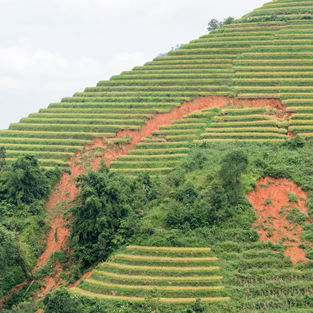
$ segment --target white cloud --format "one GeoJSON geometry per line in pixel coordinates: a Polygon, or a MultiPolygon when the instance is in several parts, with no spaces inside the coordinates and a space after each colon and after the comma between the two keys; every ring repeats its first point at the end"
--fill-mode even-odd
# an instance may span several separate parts
{"type": "Polygon", "coordinates": [[[12,78],[7,76],[0,76],[0,90],[10,91],[14,91],[23,87],[23,82],[17,79],[12,78]]]}
{"type": "Polygon", "coordinates": [[[85,84],[90,83],[96,84],[97,80],[108,79],[114,74],[118,74],[123,71],[132,69],[134,66],[142,64],[148,59],[143,52],[124,52],[118,53],[112,57],[104,60],[96,60],[95,58],[84,56],[73,58],[59,54],[59,53],[39,48],[33,47],[29,40],[20,40],[18,45],[10,47],[0,48],[0,90],[5,91],[8,89],[24,91],[27,88],[34,89],[38,88],[56,92],[59,90],[65,91],[74,88],[73,92],[80,87],[83,88],[85,84]]]}
{"type": "Polygon", "coordinates": [[[33,47],[28,43],[26,44],[22,43],[18,45],[10,47],[0,48],[0,73],[3,72],[12,76],[23,76],[27,75],[31,80],[32,77],[51,78],[58,78],[83,77],[95,73],[99,73],[99,69],[101,66],[98,61],[90,57],[83,56],[76,58],[71,58],[67,56],[64,56],[56,52],[50,51],[44,49],[33,47]]]}
{"type": "Polygon", "coordinates": [[[126,10],[132,9],[136,7],[145,7],[149,5],[148,1],[144,0],[54,0],[55,4],[60,8],[72,11],[76,10],[80,10],[87,15],[97,15],[102,14],[108,15],[117,13],[126,10]]]}
{"type": "MultiPolygon", "coordinates": [[[[154,0],[150,2],[149,1],[149,5],[142,16],[140,18],[141,22],[146,24],[150,24],[157,23],[163,20],[170,19],[176,19],[180,12],[184,11],[188,11],[188,9],[193,9],[198,6],[202,3],[206,2],[206,0],[197,0],[193,1],[187,0],[154,0]]],[[[186,23],[190,23],[187,20],[186,23]]]]}
{"type": "Polygon", "coordinates": [[[17,47],[9,47],[7,48],[0,48],[0,70],[5,70],[22,71],[26,69],[29,65],[29,61],[30,61],[27,55],[17,47]]]}
{"type": "MultiPolygon", "coordinates": [[[[165,17],[173,16],[174,17],[178,10],[181,10],[196,4],[188,0],[54,0],[55,4],[60,8],[70,11],[81,11],[83,15],[92,16],[105,16],[120,15],[125,13],[128,15],[133,14],[132,12],[138,13],[142,22],[147,22],[149,23],[154,22],[165,17]]],[[[207,0],[197,0],[195,1],[204,3],[207,0]]]]}

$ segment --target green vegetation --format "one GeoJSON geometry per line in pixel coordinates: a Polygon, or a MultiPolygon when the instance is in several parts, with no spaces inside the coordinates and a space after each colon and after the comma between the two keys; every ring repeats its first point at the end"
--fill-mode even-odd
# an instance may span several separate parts
{"type": "MultiPolygon", "coordinates": [[[[132,235],[123,237],[119,228],[115,233],[121,239],[107,255],[94,260],[94,265],[108,258],[108,262],[99,264],[91,277],[83,281],[67,295],[67,299],[78,299],[83,311],[96,307],[104,311],[117,312],[122,309],[126,312],[145,312],[148,305],[162,312],[182,312],[187,307],[165,303],[164,299],[177,297],[206,298],[209,292],[212,296],[232,297],[230,301],[222,301],[218,303],[207,303],[205,299],[200,302],[204,312],[238,312],[246,309],[255,312],[288,312],[303,311],[309,312],[312,299],[310,294],[312,290],[310,280],[312,263],[300,264],[296,267],[284,256],[284,247],[282,242],[276,244],[259,242],[257,233],[250,227],[256,218],[254,210],[243,195],[255,186],[255,180],[260,176],[286,177],[298,183],[309,195],[309,210],[312,215],[311,203],[313,199],[311,159],[312,143],[305,143],[298,146],[296,137],[292,143],[240,143],[240,150],[237,143],[219,143],[201,144],[182,160],[177,168],[162,178],[151,179],[148,185],[131,178],[125,179],[121,174],[113,173],[104,168],[98,172],[100,184],[107,185],[124,178],[123,184],[117,185],[124,190],[135,183],[140,189],[140,202],[133,208],[141,208],[136,211],[136,224],[132,235]],[[214,291],[210,286],[224,286],[225,288],[214,291]],[[186,247],[199,247],[188,253],[186,247]],[[124,249],[125,244],[133,244],[124,249]],[[188,293],[185,287],[192,288],[188,293]],[[212,247],[205,250],[200,247],[212,247]],[[147,185],[149,192],[147,197],[147,185]]],[[[306,238],[313,236],[311,224],[306,225],[307,219],[305,215],[295,209],[287,211],[287,219],[294,223],[303,225],[305,230],[303,234],[306,238]]],[[[93,193],[86,183],[82,190],[82,195],[86,191],[93,193]]],[[[305,246],[309,258],[311,251],[309,246],[305,246]]],[[[134,198],[130,195],[129,206],[133,207],[132,202],[134,198]]],[[[78,241],[74,249],[80,246],[78,241]]],[[[80,219],[83,224],[87,219],[80,219]]]]}
{"type": "Polygon", "coordinates": [[[98,172],[92,172],[78,178],[78,185],[82,190],[80,197],[81,203],[71,209],[72,216],[70,241],[74,251],[72,256],[74,261],[79,265],[80,269],[86,269],[100,260],[105,259],[116,248],[127,241],[136,231],[138,223],[138,214],[143,208],[150,195],[150,181],[149,176],[144,175],[140,176],[134,181],[126,177],[110,172],[104,165],[98,172]],[[137,194],[139,199],[136,198],[137,194]]]}
{"type": "Polygon", "coordinates": [[[208,31],[216,30],[220,28],[224,25],[226,25],[234,23],[235,19],[232,17],[227,17],[229,18],[225,18],[224,21],[219,21],[215,19],[211,19],[211,20],[208,25],[208,31]]]}
{"type": "Polygon", "coordinates": [[[296,208],[292,208],[288,213],[286,217],[289,222],[290,220],[290,222],[302,225],[307,221],[307,216],[303,213],[297,208],[295,207],[296,208]]]}
{"type": "Polygon", "coordinates": [[[298,203],[298,199],[296,194],[292,193],[288,193],[288,200],[289,202],[293,202],[298,203]]]}
{"type": "Polygon", "coordinates": [[[45,219],[44,202],[53,185],[59,180],[61,171],[57,170],[53,170],[45,172],[40,168],[37,159],[30,155],[21,156],[10,165],[6,166],[4,149],[0,149],[2,153],[1,162],[3,165],[0,171],[0,259],[0,270],[2,274],[0,277],[0,297],[6,295],[11,288],[17,284],[22,282],[26,279],[32,279],[33,275],[32,270],[38,258],[44,250],[45,244],[45,233],[50,229],[45,219]]]}
{"type": "MultiPolygon", "coordinates": [[[[73,289],[60,288],[49,294],[37,305],[47,312],[173,313],[228,312],[274,312],[312,312],[313,238],[312,221],[313,211],[313,144],[313,68],[312,64],[313,26],[313,1],[275,0],[235,21],[231,17],[222,22],[212,20],[209,24],[209,33],[149,62],[79,92],[10,125],[9,130],[0,130],[0,297],[8,295],[11,288],[27,279],[22,290],[7,302],[4,312],[35,312],[32,296],[38,291],[45,275],[54,275],[56,263],[61,269],[60,278],[72,284],[86,271],[96,268],[89,278],[84,279],[73,289]],[[102,165],[98,171],[79,176],[76,181],[80,191],[74,202],[60,204],[67,211],[70,233],[68,246],[52,254],[48,262],[34,273],[34,265],[45,248],[45,239],[50,226],[43,206],[50,191],[63,172],[54,166],[65,167],[70,164],[69,158],[96,139],[105,144],[95,148],[81,163],[84,170],[92,156],[101,157],[108,147],[120,147],[132,139],[128,132],[140,130],[146,122],[160,113],[168,113],[184,102],[211,95],[218,107],[187,114],[182,119],[160,127],[110,164],[110,169],[102,165]],[[269,239],[273,239],[273,230],[266,226],[254,226],[257,217],[245,194],[255,188],[258,177],[288,178],[300,186],[308,195],[307,205],[310,219],[296,207],[302,200],[292,193],[288,194],[289,205],[278,209],[292,225],[292,233],[302,229],[301,242],[296,248],[302,249],[308,260],[294,266],[284,252],[288,236],[276,243],[259,241],[258,229],[263,227],[269,239]],[[230,102],[222,108],[219,104],[220,95],[230,102]],[[120,130],[128,130],[127,135],[116,136],[120,130]]],[[[263,200],[264,207],[277,203],[273,197],[263,200]]],[[[60,227],[53,234],[55,242],[60,242],[60,227]]]]}

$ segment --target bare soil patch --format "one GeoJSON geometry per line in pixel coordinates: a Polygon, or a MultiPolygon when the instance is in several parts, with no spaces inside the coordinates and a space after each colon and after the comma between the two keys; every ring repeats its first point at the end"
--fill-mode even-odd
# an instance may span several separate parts
{"type": "Polygon", "coordinates": [[[255,209],[258,218],[254,226],[260,235],[260,239],[264,241],[270,241],[274,243],[282,242],[286,246],[285,255],[289,257],[294,264],[300,261],[306,262],[305,251],[299,247],[301,240],[302,228],[292,217],[292,212],[302,212],[307,218],[306,223],[310,222],[307,205],[308,198],[306,193],[297,185],[293,182],[285,178],[277,178],[266,177],[258,180],[256,189],[248,194],[249,200],[255,209]]]}

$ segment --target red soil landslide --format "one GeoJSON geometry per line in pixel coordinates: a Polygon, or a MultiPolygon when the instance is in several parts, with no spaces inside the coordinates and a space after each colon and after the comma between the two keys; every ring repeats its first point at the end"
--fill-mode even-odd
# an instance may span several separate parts
{"type": "Polygon", "coordinates": [[[38,260],[35,270],[39,269],[40,266],[46,264],[48,261],[52,252],[59,251],[64,247],[68,237],[69,233],[69,229],[65,227],[62,215],[61,215],[57,217],[56,217],[54,221],[52,222],[50,231],[48,236],[46,249],[43,254],[42,254],[38,260]],[[57,240],[54,238],[58,238],[57,240]]]}
{"type": "Polygon", "coordinates": [[[248,194],[249,200],[255,209],[258,218],[254,225],[259,233],[261,240],[265,241],[269,240],[274,243],[277,243],[283,240],[283,244],[286,246],[285,255],[295,264],[301,261],[306,262],[305,251],[299,247],[301,241],[302,227],[288,221],[286,215],[292,208],[296,208],[308,217],[307,222],[311,222],[308,213],[308,208],[306,207],[308,196],[301,188],[291,181],[285,178],[281,178],[277,179],[269,177],[265,177],[258,180],[256,189],[248,194]],[[298,203],[289,201],[288,194],[291,193],[297,195],[298,203]]]}
{"type": "Polygon", "coordinates": [[[0,309],[1,311],[4,307],[4,304],[11,298],[12,294],[16,293],[23,289],[24,287],[28,282],[27,280],[26,280],[21,283],[15,286],[10,290],[9,294],[1,299],[0,300],[0,309]]]}
{"type": "MultiPolygon", "coordinates": [[[[80,161],[88,153],[92,152],[92,148],[97,147],[102,147],[105,149],[104,154],[100,157],[93,157],[90,161],[90,166],[94,171],[98,168],[101,160],[105,160],[108,167],[112,161],[117,159],[120,155],[124,155],[145,137],[152,135],[153,132],[158,130],[162,126],[170,124],[175,121],[183,119],[185,115],[201,110],[211,108],[221,108],[228,105],[238,106],[238,105],[246,107],[251,106],[261,107],[268,106],[284,111],[286,111],[279,99],[242,99],[230,97],[210,96],[206,97],[200,97],[192,101],[183,103],[180,107],[176,107],[168,113],[158,113],[151,119],[146,122],[140,130],[122,130],[117,133],[116,138],[120,138],[124,135],[131,137],[130,143],[124,144],[123,146],[117,145],[108,145],[100,138],[95,138],[93,144],[85,146],[85,153],[78,152],[75,156],[71,158],[71,174],[65,173],[62,176],[60,181],[51,193],[46,205],[47,212],[54,215],[58,207],[68,204],[68,201],[73,200],[78,192],[76,185],[75,178],[81,174],[86,173],[86,169],[84,169],[80,161]]],[[[48,236],[47,247],[45,251],[39,259],[35,270],[47,263],[51,255],[56,251],[58,251],[65,247],[69,232],[62,218],[62,211],[60,215],[51,222],[51,229],[48,236]],[[55,235],[57,229],[57,237],[55,235]]],[[[50,278],[46,280],[46,285],[42,291],[41,297],[45,295],[47,293],[58,286],[50,278]]]]}

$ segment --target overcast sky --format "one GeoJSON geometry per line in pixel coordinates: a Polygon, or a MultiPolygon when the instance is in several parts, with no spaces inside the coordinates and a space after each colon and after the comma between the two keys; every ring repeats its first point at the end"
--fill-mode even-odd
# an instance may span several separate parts
{"type": "Polygon", "coordinates": [[[63,97],[68,96],[89,86],[95,86],[97,82],[151,60],[159,54],[168,51],[177,44],[186,43],[206,33],[207,24],[211,18],[222,19],[229,16],[237,18],[269,1],[259,0],[222,0],[216,1],[202,0],[10,0],[0,0],[0,129],[6,129],[12,121],[18,123],[19,119],[48,106],[52,102],[58,102],[63,97]]]}

